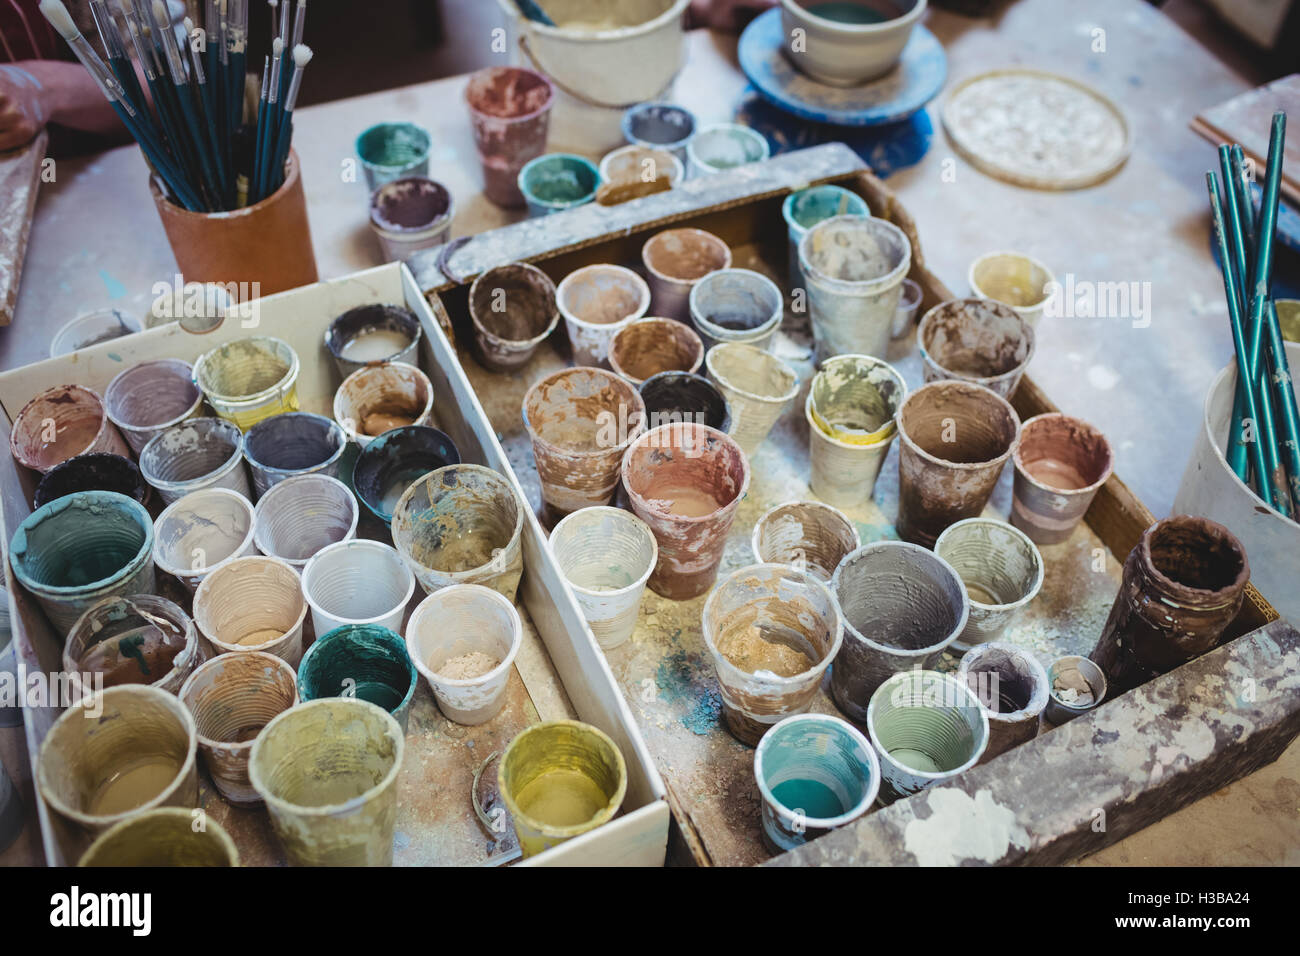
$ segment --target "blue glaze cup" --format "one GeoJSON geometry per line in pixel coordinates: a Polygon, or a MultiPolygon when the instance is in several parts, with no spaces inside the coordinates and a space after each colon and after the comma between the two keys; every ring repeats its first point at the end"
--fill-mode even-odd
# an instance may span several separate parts
{"type": "Polygon", "coordinates": [[[689,110],[673,104],[658,102],[644,102],[631,107],[624,113],[621,124],[624,137],[629,144],[650,148],[662,149],[671,152],[685,164],[686,160],[686,146],[694,135],[697,127],[696,117],[689,110]]]}
{"type": "Polygon", "coordinates": [[[95,490],[66,495],[40,507],[23,521],[10,542],[10,562],[18,582],[38,600],[60,637],[66,635],[83,613],[96,603],[112,596],[154,593],[153,523],[147,510],[136,500],[115,492],[95,490]]]}
{"type": "Polygon", "coordinates": [[[377,705],[392,715],[405,733],[408,724],[410,707],[418,681],[418,674],[401,636],[385,627],[373,624],[352,624],[339,627],[318,638],[303,656],[298,668],[298,694],[302,702],[331,697],[355,698],[377,705]]]}
{"type": "Polygon", "coordinates": [[[358,457],[353,472],[353,487],[363,504],[373,515],[386,524],[391,522],[394,509],[407,488],[423,475],[443,467],[461,463],[459,451],[451,438],[437,429],[425,426],[404,426],[385,432],[368,442],[358,457]]]}
{"type": "Polygon", "coordinates": [[[866,737],[842,718],[819,714],[802,714],[789,717],[770,728],[757,745],[754,760],[754,772],[762,800],[763,841],[772,852],[785,852],[859,818],[867,812],[875,801],[881,784],[879,759],[866,737]]]}
{"type": "Polygon", "coordinates": [[[525,165],[519,174],[518,185],[527,203],[530,217],[542,217],[594,201],[600,182],[598,166],[580,156],[562,153],[553,153],[537,157],[525,165]]]}
{"type": "Polygon", "coordinates": [[[796,191],[787,196],[782,206],[782,214],[787,225],[789,242],[788,274],[791,287],[802,287],[804,279],[799,264],[799,244],[808,230],[823,220],[837,216],[851,216],[870,218],[871,214],[867,203],[861,196],[842,187],[828,184],[796,191]]]}
{"type": "Polygon", "coordinates": [[[410,176],[427,176],[432,137],[428,130],[416,124],[408,122],[386,122],[371,126],[358,136],[355,145],[368,188],[368,197],[379,186],[394,180],[410,176]]]}

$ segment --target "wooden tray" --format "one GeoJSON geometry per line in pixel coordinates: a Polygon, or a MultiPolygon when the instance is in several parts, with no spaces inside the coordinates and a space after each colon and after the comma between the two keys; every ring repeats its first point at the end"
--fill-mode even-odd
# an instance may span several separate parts
{"type": "MultiPolygon", "coordinates": [[[[557,333],[528,366],[508,376],[487,371],[472,355],[466,303],[469,280],[488,267],[510,260],[531,260],[558,282],[569,271],[590,263],[611,262],[640,268],[639,249],[648,237],[668,226],[693,226],[718,234],[732,247],[735,266],[756,269],[788,288],[786,230],[779,206],[789,190],[831,181],[862,194],[875,215],[893,220],[914,243],[911,276],[924,289],[923,310],[954,295],[927,268],[913,221],[889,190],[844,147],[834,144],[793,153],[727,173],[688,181],[685,187],[610,209],[593,207],[488,233],[411,263],[441,319],[455,330],[463,365],[535,510],[541,508],[538,481],[520,411],[523,394],[534,381],[569,362],[564,333],[557,333]]],[[[647,590],[634,638],[607,656],[664,778],[677,827],[673,858],[702,864],[748,865],[769,859],[760,839],[759,797],[752,771],[753,750],[732,739],[721,722],[721,701],[699,628],[703,599],[672,603],[647,590]]],[[[1123,560],[1154,517],[1116,476],[1098,494],[1083,523],[1066,543],[1042,549],[1046,565],[1045,587],[1023,619],[1004,638],[1030,648],[1045,665],[1062,654],[1088,654],[1099,635],[1117,589],[1123,560]]],[[[749,542],[754,521],[765,509],[780,502],[809,498],[808,438],[802,408],[812,370],[812,349],[807,316],[788,313],[772,350],[797,368],[804,387],[753,460],[751,487],[738,512],[723,560],[722,573],[755,562],[749,542]]],[[[893,537],[898,493],[896,445],[882,469],[873,504],[851,514],[865,542],[893,537]]],[[[1226,640],[1268,623],[1278,616],[1253,587],[1226,640]]],[[[914,388],[922,381],[913,335],[892,344],[888,356],[914,388]]],[[[1013,399],[1021,418],[1056,409],[1037,384],[1026,376],[1013,399]]],[[[986,513],[1005,519],[1010,505],[1012,471],[1007,467],[986,513]]],[[[839,713],[824,689],[812,706],[813,711],[839,713]]],[[[1167,814],[1188,801],[1173,799],[1164,809],[1167,814]]],[[[955,669],[955,659],[946,657],[941,669],[955,669]]],[[[1173,720],[1177,701],[1166,702],[1173,720]]]]}
{"type": "MultiPolygon", "coordinates": [[[[492,753],[503,749],[518,732],[538,720],[571,717],[588,721],[609,733],[625,756],[630,777],[621,815],[606,825],[527,861],[531,864],[663,864],[670,820],[663,784],[608,667],[550,558],[541,527],[530,518],[523,529],[525,570],[518,603],[526,631],[502,714],[485,724],[467,728],[442,718],[423,679],[413,704],[399,789],[394,861],[398,865],[496,865],[518,858],[518,848],[508,818],[494,830],[481,827],[470,802],[474,774],[492,753]]],[[[116,372],[136,362],[170,356],[190,361],[219,342],[251,334],[271,334],[288,342],[300,356],[299,396],[303,409],[328,415],[340,379],[322,341],[331,318],[356,305],[402,301],[420,317],[425,332],[419,361],[434,385],[437,425],[454,438],[465,461],[488,465],[515,480],[502,449],[423,296],[405,266],[390,265],[258,300],[257,320],[229,316],[221,328],[203,336],[192,335],[173,324],[0,374],[0,400],[5,444],[13,417],[32,394],[55,384],[72,381],[102,391],[116,372]]],[[[226,804],[201,771],[200,804],[231,832],[246,865],[281,864],[284,860],[264,809],[237,809],[226,804]]],[[[6,555],[5,566],[16,649],[27,670],[58,671],[62,646],[36,603],[15,582],[6,555]]],[[[27,515],[36,476],[7,458],[0,475],[4,501],[4,548],[14,529],[27,515]]],[[[82,845],[38,800],[45,855],[50,864],[75,864],[82,845]]],[[[32,766],[59,707],[26,708],[26,734],[32,766]]],[[[493,762],[480,783],[479,794],[490,817],[498,801],[493,762]]],[[[388,530],[375,521],[363,534],[384,538],[388,530]]],[[[419,588],[411,606],[425,597],[419,588]]]]}

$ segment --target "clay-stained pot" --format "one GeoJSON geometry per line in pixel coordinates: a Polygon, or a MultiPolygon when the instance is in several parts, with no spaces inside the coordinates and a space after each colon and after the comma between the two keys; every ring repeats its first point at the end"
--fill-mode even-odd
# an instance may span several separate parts
{"type": "Polygon", "coordinates": [[[887,363],[867,355],[840,355],[827,360],[813,379],[805,405],[805,417],[809,425],[810,485],[813,494],[830,504],[846,508],[861,508],[871,499],[879,471],[897,433],[895,417],[908,392],[901,374],[887,363]]]}
{"type": "Polygon", "coordinates": [[[373,515],[386,525],[390,523],[397,503],[412,483],[430,472],[446,466],[460,463],[459,451],[451,438],[440,430],[427,426],[415,425],[395,428],[380,435],[365,446],[355,462],[353,473],[353,486],[359,499],[373,515]]]}
{"type": "Polygon", "coordinates": [[[274,717],[256,737],[249,759],[250,782],[267,806],[274,829],[291,864],[299,866],[390,866],[393,858],[393,841],[397,811],[397,780],[404,756],[404,735],[398,723],[383,709],[362,699],[330,698],[303,703],[274,717]]]}
{"type": "Polygon", "coordinates": [[[763,802],[762,815],[764,845],[774,853],[785,852],[865,815],[875,801],[881,782],[879,761],[867,738],[845,720],[825,714],[801,714],[785,718],[759,740],[754,757],[754,773],[763,802]]]}
{"type": "Polygon", "coordinates": [[[361,367],[382,362],[401,362],[418,366],[418,353],[422,330],[419,319],[405,306],[386,304],[368,304],[350,309],[333,319],[325,334],[325,344],[341,377],[345,379],[361,367]]]}
{"type": "Polygon", "coordinates": [[[545,152],[554,90],[550,81],[541,73],[517,67],[490,67],[471,74],[465,94],[476,146],[481,161],[485,195],[495,204],[509,208],[525,206],[525,200],[518,186],[518,176],[524,165],[545,152]]]}
{"type": "Polygon", "coordinates": [[[677,156],[670,151],[630,144],[609,152],[602,157],[598,167],[602,183],[619,185],[651,182],[657,179],[666,179],[670,188],[676,187],[685,177],[685,166],[677,156]]]}
{"type": "Polygon", "coordinates": [[[221,565],[204,578],[196,590],[193,603],[194,620],[200,631],[220,653],[259,651],[272,654],[296,666],[303,654],[303,625],[307,611],[297,571],[281,560],[262,556],[247,556],[221,565]]]}
{"type": "Polygon", "coordinates": [[[156,569],[175,576],[191,592],[213,570],[224,562],[255,553],[254,537],[256,520],[252,504],[242,494],[223,488],[209,488],[192,492],[168,506],[154,523],[153,555],[156,569]]]}
{"type": "Polygon", "coordinates": [[[361,163],[368,191],[372,193],[384,185],[407,177],[427,175],[433,135],[426,129],[412,122],[381,122],[367,128],[357,138],[355,145],[356,154],[361,163]]]}
{"type": "Polygon", "coordinates": [[[1066,540],[1087,511],[1098,490],[1111,476],[1114,456],[1108,440],[1098,429],[1082,420],[1058,413],[1049,413],[1032,417],[1023,423],[1018,444],[1013,457],[1015,475],[1011,522],[1037,543],[1054,544],[1066,540]]]}
{"type": "Polygon", "coordinates": [[[698,335],[688,326],[673,319],[651,317],[638,320],[622,328],[612,339],[609,358],[612,370],[634,385],[639,386],[650,377],[664,371],[697,372],[704,359],[704,346],[698,335]]]}
{"type": "Polygon", "coordinates": [[[1105,673],[1111,697],[1122,694],[1214,648],[1228,624],[1237,616],[1250,575],[1245,549],[1229,530],[1209,519],[1177,515],[1149,526],[1125,561],[1121,585],[1099,641],[1089,656],[1105,673]]]}
{"type": "Polygon", "coordinates": [[[195,807],[198,799],[196,726],[189,711],[174,694],[148,685],[134,684],[108,688],[66,709],[52,725],[41,746],[35,767],[36,786],[50,811],[71,827],[77,843],[85,847],[93,836],[138,813],[161,806],[195,807]]]}
{"type": "Polygon", "coordinates": [[[605,650],[623,644],[633,633],[647,580],[657,564],[658,547],[651,529],[637,517],[619,508],[593,507],[574,512],[558,522],[551,534],[549,543],[556,562],[568,582],[599,645],[605,650]]]}
{"type": "Polygon", "coordinates": [[[902,292],[902,283],[911,266],[911,245],[904,231],[882,219],[838,215],[816,224],[805,234],[799,245],[799,264],[803,274],[818,362],[838,354],[860,354],[885,357],[902,292]]]}
{"type": "Polygon", "coordinates": [[[789,716],[807,710],[826,671],[839,652],[843,638],[843,620],[835,597],[827,586],[809,574],[784,565],[762,564],[736,570],[720,582],[703,605],[702,631],[720,688],[726,727],[740,741],[752,746],[774,725],[789,716]]]}
{"type": "Polygon", "coordinates": [[[103,401],[95,391],[78,385],[57,385],[36,395],[19,412],[13,423],[9,442],[12,455],[19,464],[43,474],[61,463],[79,455],[96,452],[104,452],[130,458],[131,451],[109,418],[103,401]]]}
{"type": "Polygon", "coordinates": [[[238,209],[211,213],[190,211],[169,201],[151,177],[150,188],[168,240],[186,282],[210,282],[225,285],[232,283],[253,289],[248,298],[256,298],[315,283],[319,278],[311,238],[298,154],[290,148],[283,184],[271,195],[254,204],[238,209]]]}
{"type": "Polygon", "coordinates": [[[567,275],[560,283],[556,291],[558,308],[565,321],[575,365],[597,367],[606,364],[613,337],[620,329],[645,315],[650,305],[650,290],[644,279],[630,269],[618,265],[598,264],[581,268],[567,275]]]}
{"type": "Polygon", "coordinates": [[[415,366],[398,361],[360,368],[347,377],[334,395],[333,416],[342,428],[346,438],[363,448],[376,437],[391,429],[407,426],[425,424],[432,418],[434,395],[432,385],[426,375],[415,366]]]}
{"type": "Polygon", "coordinates": [[[491,720],[503,707],[514,661],[522,642],[522,622],[513,604],[498,592],[478,585],[466,584],[446,587],[428,596],[412,613],[405,632],[407,651],[416,669],[427,681],[441,712],[450,720],[463,725],[477,725],[491,720]]]}
{"type": "Polygon", "coordinates": [[[755,524],[751,540],[752,549],[759,562],[790,565],[823,581],[830,581],[842,559],[862,546],[856,524],[839,510],[819,502],[798,501],[779,505],[766,511],[755,524]]]}
{"type": "Polygon", "coordinates": [[[179,606],[164,598],[148,593],[107,598],[89,609],[72,627],[63,650],[63,668],[79,698],[98,689],[126,684],[148,684],[176,694],[186,679],[203,661],[205,654],[193,621],[179,606]]]}
{"type": "Polygon", "coordinates": [[[139,467],[147,483],[157,491],[165,505],[197,490],[212,487],[228,488],[251,499],[251,492],[243,457],[244,437],[237,425],[220,418],[202,417],[183,422],[160,433],[150,440],[140,454],[139,467]]]}
{"type": "Polygon", "coordinates": [[[990,518],[977,517],[956,522],[939,535],[934,547],[935,553],[950,564],[962,579],[970,597],[971,609],[967,624],[961,635],[951,646],[953,650],[963,653],[986,642],[996,640],[1036,597],[1044,581],[1044,561],[1036,546],[1026,535],[1006,523],[990,518]]]}
{"type": "Polygon", "coordinates": [[[487,368],[499,372],[509,371],[526,364],[558,325],[560,314],[556,302],[556,288],[550,277],[536,267],[525,263],[511,263],[488,270],[477,277],[471,285],[468,306],[481,359],[487,368]]]}
{"type": "Polygon", "coordinates": [[[16,579],[39,603],[60,637],[65,636],[84,612],[102,600],[120,595],[147,594],[156,590],[153,555],[153,524],[146,509],[133,499],[108,491],[87,491],[59,498],[31,513],[16,530],[9,547],[9,560],[16,579]]]}
{"type": "Polygon", "coordinates": [[[627,771],[623,756],[609,736],[594,726],[569,719],[536,724],[514,737],[498,764],[498,789],[510,813],[523,856],[532,856],[591,830],[610,820],[620,808],[627,790],[627,771]]]}
{"type": "Polygon", "coordinates": [[[248,761],[255,737],[270,719],[298,704],[297,676],[293,667],[282,659],[260,651],[237,654],[222,654],[202,665],[190,675],[180,690],[179,697],[193,715],[196,723],[199,749],[213,783],[227,801],[240,806],[260,803],[261,799],[253,789],[248,777],[248,761]]]}
{"type": "Polygon", "coordinates": [[[442,184],[424,176],[410,176],[385,183],[373,191],[370,204],[370,223],[386,262],[405,261],[418,252],[441,245],[449,240],[455,209],[455,202],[449,190],[442,184]]]}
{"type": "Polygon", "coordinates": [[[729,123],[719,123],[699,129],[685,145],[689,172],[692,177],[709,174],[764,160],[770,156],[770,146],[763,134],[745,125],[729,123]]]}
{"type": "Polygon", "coordinates": [[[893,675],[872,695],[865,717],[869,737],[879,756],[882,774],[881,801],[886,804],[937,785],[945,784],[979,763],[990,740],[988,715],[973,691],[955,677],[928,670],[913,670],[893,675]]]}
{"type": "Polygon", "coordinates": [[[104,452],[98,452],[76,456],[61,463],[44,474],[33,496],[33,507],[38,508],[58,498],[84,491],[103,490],[122,494],[144,504],[149,498],[149,487],[135,463],[121,456],[104,452]]]}
{"type": "Polygon", "coordinates": [[[730,434],[748,456],[753,456],[798,392],[800,384],[797,373],[789,364],[761,349],[738,343],[723,343],[709,349],[705,360],[708,373],[729,405],[732,417],[730,434]]]}
{"type": "Polygon", "coordinates": [[[348,442],[341,426],[336,422],[323,416],[304,412],[289,412],[263,420],[249,429],[244,439],[244,454],[252,479],[254,496],[259,498],[272,486],[288,478],[306,474],[322,474],[333,477],[337,476],[341,459],[348,442]]]}
{"type": "Polygon", "coordinates": [[[950,565],[928,550],[917,545],[898,541],[868,543],[843,559],[832,577],[831,585],[845,620],[844,644],[832,670],[831,690],[838,707],[853,720],[864,721],[872,694],[894,673],[932,667],[965,627],[970,602],[964,584],[950,565]]]}
{"type": "Polygon", "coordinates": [[[690,321],[689,297],[692,289],[703,277],[717,270],[731,268],[732,254],[726,243],[714,234],[695,228],[678,228],[658,232],[642,245],[641,257],[651,292],[650,308],[653,313],[685,323],[690,321]]]}
{"type": "Polygon", "coordinates": [[[748,344],[764,350],[768,349],[783,320],[785,304],[782,292],[769,278],[751,270],[734,268],[724,268],[710,272],[694,284],[689,295],[690,316],[707,349],[722,343],[748,344]]]}
{"type": "Polygon", "coordinates": [[[917,339],[926,382],[956,379],[984,386],[1004,397],[1010,397],[1018,385],[1035,352],[1035,337],[1033,327],[1009,306],[989,299],[968,298],[952,300],[938,304],[925,313],[918,327],[917,339]]]}
{"type": "Polygon", "coordinates": [[[974,648],[964,655],[957,676],[975,693],[986,712],[989,723],[989,743],[980,762],[986,762],[1014,747],[1033,739],[1038,733],[1040,717],[1048,702],[1050,685],[1044,667],[1029,650],[1010,643],[991,641],[974,648]]]}
{"type": "Polygon", "coordinates": [[[162,359],[136,364],[120,372],[111,380],[104,393],[104,401],[107,413],[137,456],[152,437],[168,427],[199,414],[203,397],[193,378],[193,368],[189,363],[176,359],[162,359]]]}
{"type": "Polygon", "coordinates": [[[195,829],[195,813],[189,809],[168,807],[148,811],[122,821],[102,833],[83,854],[77,865],[83,867],[239,867],[239,854],[233,841],[224,829],[212,818],[205,819],[203,829],[195,829]]]}
{"type": "Polygon", "coordinates": [[[599,171],[593,163],[584,157],[567,153],[548,153],[529,161],[518,174],[518,186],[528,208],[530,217],[543,217],[593,202],[600,183],[599,171]]]}
{"type": "Polygon", "coordinates": [[[650,526],[659,546],[659,558],[648,585],[657,593],[672,600],[686,600],[704,594],[715,581],[726,540],[740,503],[749,488],[750,470],[744,451],[722,432],[702,425],[685,423],[660,426],[644,434],[633,443],[623,460],[622,478],[633,512],[650,526]]]}
{"type": "Polygon", "coordinates": [[[418,675],[401,636],[389,627],[369,623],[341,625],[318,638],[304,655],[298,669],[298,692],[303,701],[332,697],[346,697],[364,700],[381,707],[393,717],[405,734],[409,718],[410,706],[418,681],[418,675]]]}
{"type": "Polygon", "coordinates": [[[264,419],[298,409],[297,379],[300,371],[299,356],[288,344],[274,337],[253,336],[226,342],[201,355],[194,365],[194,377],[205,398],[217,415],[232,422],[245,432],[264,419]]]}
{"type": "Polygon", "coordinates": [[[359,507],[351,490],[336,478],[319,474],[308,474],[285,479],[274,486],[259,500],[255,510],[254,543],[261,554],[279,559],[296,568],[300,568],[325,547],[354,537],[359,517],[359,507]]]}
{"type": "Polygon", "coordinates": [[[522,411],[523,421],[530,435],[543,498],[549,516],[558,517],[585,507],[610,504],[619,479],[619,469],[627,446],[643,431],[646,407],[638,391],[620,377],[600,369],[580,367],[562,370],[540,380],[525,394],[522,411]]]}
{"type": "Polygon", "coordinates": [[[403,495],[395,509],[391,526],[393,543],[409,565],[426,594],[455,584],[479,584],[494,589],[513,602],[523,570],[521,539],[524,519],[523,504],[509,480],[483,465],[459,464],[437,469],[414,482],[403,495]]]}
{"type": "Polygon", "coordinates": [[[671,424],[694,423],[728,433],[732,423],[730,405],[719,389],[705,377],[688,372],[668,371],[655,374],[640,385],[639,392],[645,404],[647,428],[653,428],[671,424]]]}
{"type": "Polygon", "coordinates": [[[896,416],[900,443],[899,466],[900,493],[897,532],[902,539],[930,547],[947,526],[966,518],[978,516],[987,504],[1003,467],[1016,448],[1020,426],[1019,416],[1005,399],[980,385],[944,380],[923,386],[905,398],[896,416]]]}

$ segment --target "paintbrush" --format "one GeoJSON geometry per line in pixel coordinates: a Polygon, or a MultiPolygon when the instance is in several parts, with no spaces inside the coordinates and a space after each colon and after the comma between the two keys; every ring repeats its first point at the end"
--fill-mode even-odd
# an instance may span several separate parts
{"type": "Polygon", "coordinates": [[[181,55],[164,0],[153,0],[151,7],[154,24],[165,55],[173,87],[173,92],[193,148],[198,158],[203,190],[209,195],[212,208],[221,208],[225,191],[219,179],[197,115],[185,63],[181,55]]]}
{"type": "Polygon", "coordinates": [[[259,145],[257,156],[257,173],[255,181],[254,195],[257,201],[267,195],[272,143],[276,140],[278,133],[278,123],[279,82],[284,50],[283,42],[278,36],[273,40],[270,73],[265,108],[267,116],[265,126],[265,134],[259,145]]]}
{"type": "Polygon", "coordinates": [[[292,118],[301,86],[304,70],[313,57],[313,51],[306,44],[298,44],[293,48],[291,60],[295,69],[283,106],[283,116],[273,155],[275,159],[270,174],[270,183],[269,192],[273,193],[283,183],[284,167],[287,159],[292,137],[292,118]]]}
{"type": "MultiPolygon", "coordinates": [[[[199,130],[202,141],[200,148],[211,154],[215,168],[216,182],[223,208],[229,208],[234,198],[234,178],[228,175],[224,155],[220,143],[219,132],[223,124],[217,121],[213,100],[213,91],[207,81],[203,65],[203,59],[193,39],[187,45],[190,57],[190,75],[198,106],[199,130]]],[[[187,36],[194,37],[194,27],[189,17],[184,20],[187,36]]]]}
{"type": "Polygon", "coordinates": [[[270,57],[265,55],[259,95],[259,106],[257,114],[257,130],[253,154],[253,163],[249,174],[248,199],[256,202],[256,185],[260,168],[259,159],[266,134],[266,124],[268,116],[267,99],[269,91],[270,57]]]}
{"type": "MultiPolygon", "coordinates": [[[[1238,369],[1238,378],[1247,384],[1242,390],[1246,413],[1253,422],[1259,422],[1256,391],[1253,385],[1240,305],[1244,301],[1235,270],[1219,196],[1216,175],[1212,170],[1206,176],[1215,235],[1221,260],[1223,278],[1238,369]]],[[[1257,493],[1271,507],[1275,507],[1272,485],[1265,477],[1267,473],[1262,444],[1256,434],[1254,440],[1247,442],[1250,462],[1259,478],[1257,493]]]]}
{"type": "Polygon", "coordinates": [[[118,80],[80,32],[61,0],[41,0],[39,8],[44,17],[69,45],[78,59],[90,74],[123,123],[135,138],[159,177],[172,195],[190,210],[198,210],[202,206],[177,172],[152,131],[137,108],[127,100],[125,91],[118,80]]]}
{"type": "MultiPolygon", "coordinates": [[[[306,0],[298,0],[298,5],[294,8],[292,30],[288,30],[288,23],[284,22],[281,36],[286,42],[286,49],[293,52],[302,41],[306,9],[306,0]]],[[[295,62],[291,55],[284,61],[281,78],[279,102],[281,106],[280,113],[280,120],[282,125],[288,89],[292,81],[295,70],[295,62]]],[[[285,0],[286,21],[289,0],[285,0]]]]}
{"type": "Polygon", "coordinates": [[[103,41],[108,60],[108,64],[121,84],[130,102],[138,108],[146,102],[145,98],[129,56],[122,43],[122,36],[105,0],[91,0],[89,5],[94,21],[103,41]]]}
{"type": "Polygon", "coordinates": [[[543,10],[535,0],[517,0],[517,5],[526,18],[535,22],[550,26],[555,26],[553,19],[543,10]]]}

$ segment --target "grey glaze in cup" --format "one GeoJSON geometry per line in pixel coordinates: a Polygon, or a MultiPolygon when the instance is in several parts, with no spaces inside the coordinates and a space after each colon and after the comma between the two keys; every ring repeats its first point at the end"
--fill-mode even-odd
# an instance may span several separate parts
{"type": "Polygon", "coordinates": [[[272,486],[290,477],[306,474],[322,474],[332,477],[337,476],[341,457],[347,444],[346,436],[338,423],[326,417],[306,412],[290,412],[270,417],[253,426],[245,435],[244,454],[252,476],[254,496],[258,499],[272,486]]]}
{"type": "Polygon", "coordinates": [[[840,710],[857,722],[865,720],[873,693],[894,673],[932,666],[964,629],[971,605],[964,584],[952,566],[925,547],[900,541],[881,541],[865,545],[842,559],[830,583],[846,621],[844,644],[832,670],[831,692],[840,710]]]}

